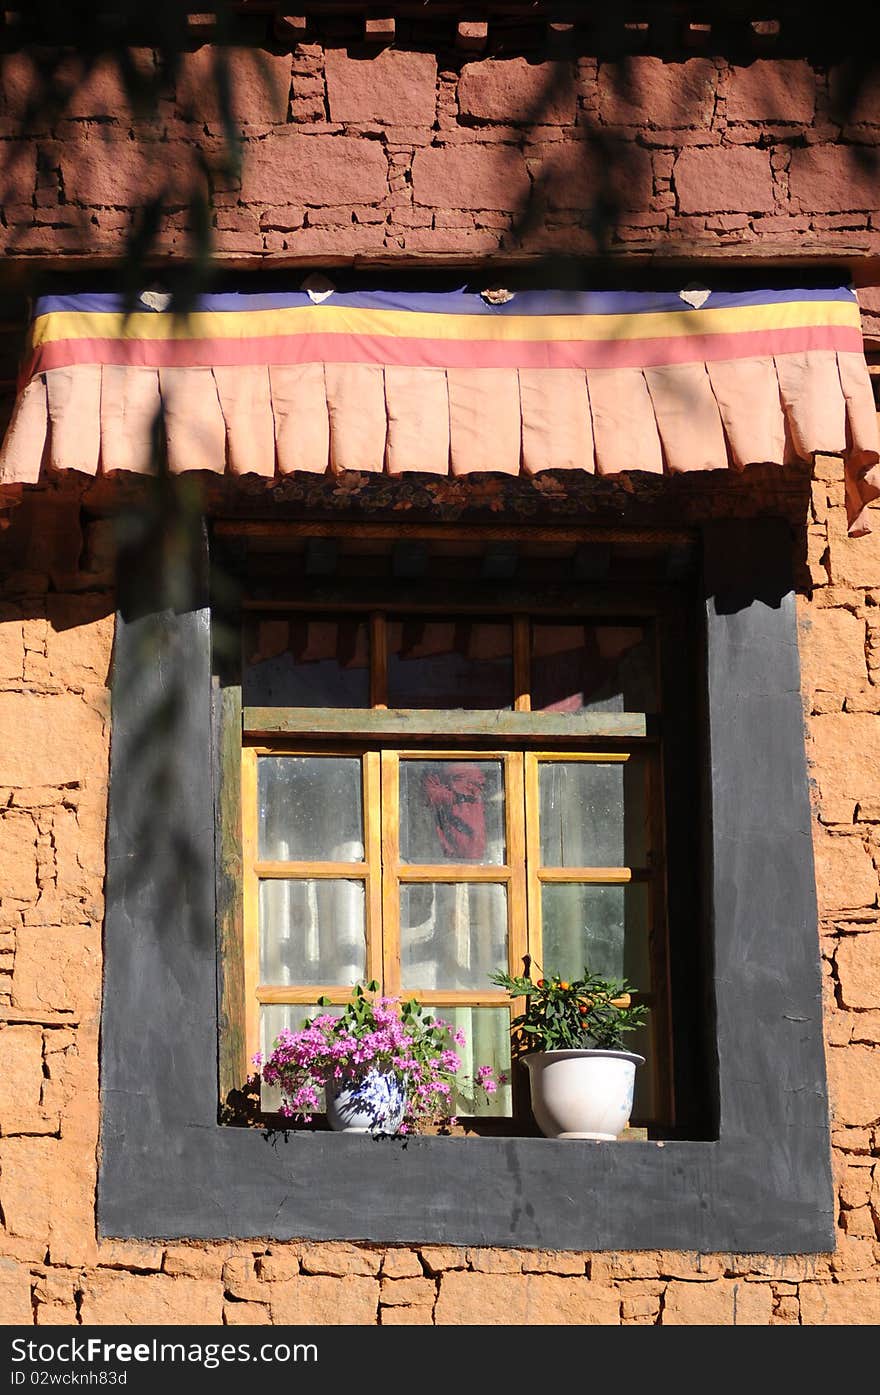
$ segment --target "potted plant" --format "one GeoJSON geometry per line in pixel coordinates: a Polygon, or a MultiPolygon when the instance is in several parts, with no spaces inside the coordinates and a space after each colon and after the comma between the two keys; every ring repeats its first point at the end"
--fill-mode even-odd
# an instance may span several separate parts
{"type": "Polygon", "coordinates": [[[582,977],[571,981],[552,974],[533,980],[527,976],[515,977],[500,971],[491,976],[493,982],[507,989],[511,996],[526,999],[525,1011],[513,1019],[511,1026],[522,1052],[521,1057],[529,1072],[532,1112],[543,1134],[549,1138],[614,1140],[628,1124],[631,1110],[636,1066],[644,1063],[644,1057],[624,1049],[624,1037],[645,1022],[646,1007],[632,1003],[632,990],[626,981],[594,975],[585,966],[582,977]]]}
{"type": "MultiPolygon", "coordinates": [[[[425,1010],[416,1000],[377,996],[378,983],[357,984],[341,1015],[324,1013],[304,1022],[300,1030],[282,1030],[266,1060],[255,1056],[265,1082],[281,1089],[281,1115],[307,1124],[322,1107],[322,1091],[330,1127],[344,1132],[401,1135],[454,1124],[454,1095],[471,1089],[473,1096],[493,1094],[497,1086],[491,1066],[479,1066],[473,1078],[465,1079],[460,1075],[461,1061],[454,1047],[466,1045],[464,1034],[425,1010]]],[[[329,1000],[322,996],[318,1006],[329,1007],[329,1000]]]]}

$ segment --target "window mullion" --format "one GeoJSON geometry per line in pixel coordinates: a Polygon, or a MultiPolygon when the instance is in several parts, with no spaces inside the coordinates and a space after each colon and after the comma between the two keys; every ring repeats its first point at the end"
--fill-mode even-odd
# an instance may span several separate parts
{"type": "Polygon", "coordinates": [[[381,854],[382,876],[381,904],[382,908],[382,941],[383,989],[386,995],[397,995],[400,991],[399,803],[399,759],[397,751],[381,751],[381,854]]]}
{"type": "Polygon", "coordinates": [[[378,751],[368,751],[363,753],[365,860],[367,867],[366,894],[366,979],[383,982],[383,879],[382,856],[382,816],[381,757],[378,751]]]}

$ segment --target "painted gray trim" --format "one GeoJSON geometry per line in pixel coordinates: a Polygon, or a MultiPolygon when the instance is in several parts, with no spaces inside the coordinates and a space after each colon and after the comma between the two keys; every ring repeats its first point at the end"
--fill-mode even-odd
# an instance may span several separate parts
{"type": "Polygon", "coordinates": [[[327,1133],[276,1135],[216,1123],[216,1010],[210,629],[208,609],[119,617],[116,643],[102,1032],[102,1152],[99,1182],[99,1225],[102,1236],[314,1238],[575,1249],[686,1249],[735,1252],[806,1253],[833,1249],[833,1212],[811,836],[788,528],[774,521],[713,524],[705,538],[710,916],[718,1062],[719,1134],[717,1141],[609,1144],[524,1138],[379,1140],[327,1133]]]}

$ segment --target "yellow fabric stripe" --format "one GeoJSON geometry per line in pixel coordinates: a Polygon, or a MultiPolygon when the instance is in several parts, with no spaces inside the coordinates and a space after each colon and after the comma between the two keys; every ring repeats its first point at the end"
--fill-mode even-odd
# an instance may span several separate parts
{"type": "Polygon", "coordinates": [[[34,320],[31,332],[31,346],[76,339],[179,340],[242,339],[316,333],[439,340],[531,342],[606,341],[711,335],[823,325],[860,327],[859,305],[836,301],[804,301],[742,307],[594,316],[522,316],[490,317],[359,309],[324,305],[249,312],[196,312],[181,320],[169,315],[137,313],[130,315],[82,312],[51,312],[34,320]]]}

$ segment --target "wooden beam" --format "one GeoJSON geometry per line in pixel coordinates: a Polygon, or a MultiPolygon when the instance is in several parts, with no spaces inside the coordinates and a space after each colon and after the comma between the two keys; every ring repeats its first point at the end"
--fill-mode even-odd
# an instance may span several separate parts
{"type": "Polygon", "coordinates": [[[645,739],[653,735],[649,719],[643,713],[547,713],[467,710],[451,711],[414,711],[361,709],[297,709],[253,706],[243,709],[243,731],[250,736],[345,737],[397,737],[401,742],[429,737],[445,740],[465,737],[538,740],[563,738],[575,742],[590,738],[645,739]]]}

